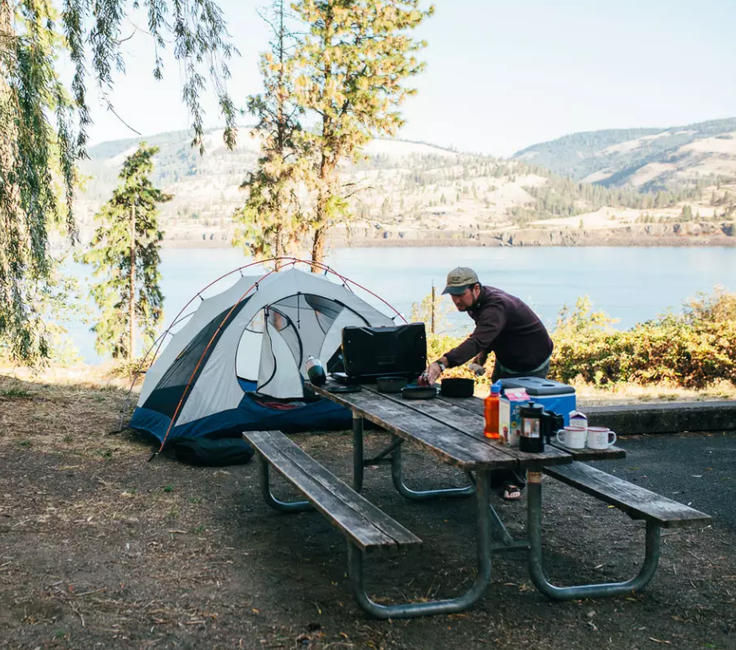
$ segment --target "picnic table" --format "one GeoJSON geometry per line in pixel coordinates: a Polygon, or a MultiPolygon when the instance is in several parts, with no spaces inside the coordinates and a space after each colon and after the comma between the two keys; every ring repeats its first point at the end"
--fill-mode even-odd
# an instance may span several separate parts
{"type": "Polygon", "coordinates": [[[526,551],[531,580],[539,590],[551,598],[563,600],[622,594],[640,590],[651,580],[658,566],[660,527],[708,523],[709,516],[593,468],[586,462],[625,458],[623,448],[572,450],[548,443],[542,453],[527,453],[484,437],[483,400],[476,398],[450,398],[442,396],[429,400],[405,400],[398,394],[379,393],[373,385],[364,384],[358,392],[343,393],[331,379],[324,386],[307,385],[317,394],[353,411],[353,487],[340,481],[279,432],[247,432],[243,434],[257,449],[262,461],[262,487],[267,503],[282,511],[299,511],[315,507],[347,535],[349,572],[355,598],[363,609],[376,618],[401,618],[463,611],[479,600],[490,582],[492,552],[526,551]],[[364,467],[383,462],[390,463],[392,481],[401,495],[412,500],[476,497],[478,571],[475,581],[465,593],[450,599],[385,605],[370,599],[364,588],[363,554],[377,550],[410,550],[421,546],[421,540],[361,495],[364,467]],[[625,510],[632,518],[646,520],[645,556],[640,572],[628,581],[613,583],[559,587],[551,584],[545,575],[542,550],[543,473],[625,510]],[[490,474],[499,468],[527,472],[527,525],[524,539],[513,539],[490,501],[490,474]],[[405,484],[401,449],[408,441],[443,463],[457,468],[467,475],[467,485],[461,487],[414,489],[405,484]],[[306,501],[284,503],[271,494],[268,469],[272,466],[308,497],[306,501]],[[366,419],[393,435],[390,444],[374,458],[364,458],[364,423],[366,419]]]}

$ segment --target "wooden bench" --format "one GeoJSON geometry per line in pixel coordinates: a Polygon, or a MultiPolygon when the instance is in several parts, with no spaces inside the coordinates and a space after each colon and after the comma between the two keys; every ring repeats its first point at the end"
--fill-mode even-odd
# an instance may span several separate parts
{"type": "Polygon", "coordinates": [[[314,508],[323,514],[335,527],[343,532],[347,540],[348,560],[348,572],[354,596],[361,607],[373,617],[388,618],[395,616],[417,615],[409,612],[421,613],[423,608],[430,609],[427,603],[396,605],[381,605],[372,600],[367,594],[364,583],[364,553],[378,550],[391,551],[414,549],[421,547],[423,541],[379,509],[330,472],[279,431],[243,432],[243,436],[257,450],[261,463],[261,488],[266,502],[277,510],[289,512],[298,512],[314,508]],[[308,501],[285,502],[279,500],[271,494],[269,472],[271,466],[306,497],[308,501]]]}
{"type": "Polygon", "coordinates": [[[711,523],[711,517],[694,509],[602,471],[582,462],[574,462],[570,464],[545,468],[544,473],[568,485],[618,508],[636,520],[645,520],[659,527],[672,528],[696,525],[705,525],[711,523]]]}
{"type": "MultiPolygon", "coordinates": [[[[244,432],[243,437],[252,444],[263,461],[279,472],[287,481],[304,494],[310,504],[327,518],[331,524],[343,532],[349,541],[362,551],[411,549],[422,545],[419,538],[352,489],[344,482],[332,474],[282,433],[278,431],[244,432]]],[[[267,502],[275,501],[277,509],[297,511],[307,509],[306,502],[286,503],[276,500],[270,493],[270,487],[266,484],[269,494],[264,494],[267,502]],[[283,509],[282,505],[298,507],[283,509]]]]}

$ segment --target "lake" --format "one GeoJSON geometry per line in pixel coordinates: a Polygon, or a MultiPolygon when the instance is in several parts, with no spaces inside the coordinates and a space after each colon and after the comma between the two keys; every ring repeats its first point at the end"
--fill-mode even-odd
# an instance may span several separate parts
{"type": "MultiPolygon", "coordinates": [[[[668,309],[679,312],[684,301],[701,291],[710,292],[716,284],[736,292],[736,248],[716,247],[625,247],[447,248],[346,248],[333,250],[326,261],[335,270],[379,295],[408,317],[412,306],[430,293],[433,284],[441,292],[447,272],[457,266],[472,266],[483,283],[498,287],[523,299],[536,311],[549,328],[553,327],[562,306],[572,307],[578,297],[588,295],[595,307],[620,320],[615,327],[624,329],[654,317],[668,309]]],[[[241,252],[234,249],[162,249],[161,273],[167,325],[191,297],[216,278],[248,262],[241,252]]],[[[77,323],[70,327],[70,335],[86,361],[93,364],[100,361],[93,348],[94,338],[87,327],[77,323]]],[[[450,315],[450,325],[457,334],[466,331],[471,321],[466,315],[455,312],[450,315]]],[[[238,279],[239,274],[234,274],[206,293],[205,297],[224,290],[238,279]]],[[[88,268],[72,263],[72,273],[84,281],[89,277],[88,268]]],[[[373,298],[365,297],[371,304],[380,305],[373,298]]]]}

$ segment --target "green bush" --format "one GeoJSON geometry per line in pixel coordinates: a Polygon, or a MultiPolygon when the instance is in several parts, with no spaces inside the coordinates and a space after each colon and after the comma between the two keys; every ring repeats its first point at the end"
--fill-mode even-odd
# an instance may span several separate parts
{"type": "MultiPolygon", "coordinates": [[[[692,388],[701,388],[725,380],[736,384],[736,295],[717,288],[712,294],[698,294],[697,298],[685,303],[683,313],[678,315],[667,313],[623,332],[612,328],[616,321],[602,312],[593,312],[588,297],[578,299],[574,311],[563,308],[551,336],[555,343],[549,378],[566,383],[582,382],[601,386],[624,383],[670,385],[692,388]]],[[[434,360],[461,342],[464,338],[442,335],[428,336],[428,359],[434,360]]],[[[444,376],[473,377],[472,373],[465,366],[448,371],[444,376]]],[[[492,355],[487,364],[487,375],[478,381],[483,385],[487,384],[493,367],[492,355]]]]}
{"type": "Polygon", "coordinates": [[[580,381],[600,385],[615,383],[666,384],[692,388],[701,388],[725,379],[736,384],[736,296],[717,288],[712,296],[700,294],[698,298],[686,304],[682,315],[665,314],[626,331],[616,331],[611,326],[612,321],[605,314],[591,312],[588,298],[579,299],[575,310],[569,313],[564,310],[552,335],[555,345],[549,377],[563,382],[580,381]]]}

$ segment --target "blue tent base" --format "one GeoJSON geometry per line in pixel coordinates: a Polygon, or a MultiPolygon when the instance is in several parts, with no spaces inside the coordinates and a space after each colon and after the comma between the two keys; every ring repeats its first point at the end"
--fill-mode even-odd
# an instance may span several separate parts
{"type": "MultiPolygon", "coordinates": [[[[293,408],[276,409],[263,405],[245,393],[237,409],[224,411],[182,425],[176,424],[168,435],[167,443],[181,437],[194,438],[202,436],[215,437],[239,437],[243,431],[256,430],[279,430],[289,433],[308,431],[349,429],[353,420],[350,410],[323,399],[311,403],[295,402],[293,408]]],[[[166,436],[171,421],[170,417],[150,409],[137,407],[129,425],[133,429],[144,431],[163,441],[166,436]]]]}

